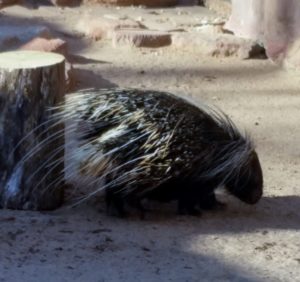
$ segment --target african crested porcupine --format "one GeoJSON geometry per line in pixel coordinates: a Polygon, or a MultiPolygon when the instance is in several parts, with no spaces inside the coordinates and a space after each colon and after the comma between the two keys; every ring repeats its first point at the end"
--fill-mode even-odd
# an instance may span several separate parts
{"type": "Polygon", "coordinates": [[[58,119],[66,122],[66,132],[75,135],[79,145],[71,154],[73,159],[79,159],[79,174],[91,176],[96,180],[87,182],[87,186],[92,187],[92,192],[84,198],[88,198],[105,189],[107,206],[115,208],[119,215],[124,215],[124,202],[134,205],[142,210],[141,200],[145,198],[161,201],[177,200],[179,213],[196,214],[199,208],[211,208],[218,204],[214,192],[216,188],[223,185],[232,194],[244,202],[250,204],[256,203],[262,197],[263,179],[260,163],[249,136],[242,134],[228,117],[221,111],[203,104],[198,107],[174,95],[163,92],[145,90],[125,89],[110,90],[87,90],[67,95],[65,104],[58,106],[61,112],[56,115],[58,119]]]}

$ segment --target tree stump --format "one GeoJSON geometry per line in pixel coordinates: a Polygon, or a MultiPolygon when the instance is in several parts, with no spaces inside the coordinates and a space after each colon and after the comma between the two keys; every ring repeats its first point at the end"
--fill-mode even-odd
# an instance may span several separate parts
{"type": "Polygon", "coordinates": [[[65,90],[64,57],[58,54],[33,51],[14,51],[0,54],[0,208],[35,210],[47,210],[59,207],[63,201],[64,138],[64,125],[54,120],[53,115],[56,111],[52,107],[63,101],[65,90]]]}

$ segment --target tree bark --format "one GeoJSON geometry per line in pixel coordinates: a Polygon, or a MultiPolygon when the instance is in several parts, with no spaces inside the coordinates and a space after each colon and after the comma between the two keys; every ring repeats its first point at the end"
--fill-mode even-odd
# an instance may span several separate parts
{"type": "Polygon", "coordinates": [[[53,118],[54,109],[48,109],[63,101],[65,92],[64,57],[57,54],[32,51],[14,51],[0,54],[0,207],[5,208],[33,210],[47,210],[59,207],[63,200],[63,188],[64,182],[62,173],[64,168],[64,124],[58,124],[53,118]]]}

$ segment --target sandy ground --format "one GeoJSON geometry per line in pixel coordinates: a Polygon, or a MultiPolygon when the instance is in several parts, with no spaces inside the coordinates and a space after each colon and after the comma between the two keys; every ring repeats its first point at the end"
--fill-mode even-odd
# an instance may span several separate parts
{"type": "MultiPolygon", "coordinates": [[[[299,74],[285,72],[265,60],[247,60],[204,58],[195,52],[185,53],[168,48],[158,49],[112,49],[110,42],[93,43],[87,40],[68,36],[71,53],[77,55],[76,71],[79,81],[77,88],[115,86],[165,90],[187,97],[197,103],[201,100],[216,104],[232,117],[237,124],[251,133],[256,144],[264,172],[264,196],[257,206],[246,206],[234,199],[226,197],[227,209],[221,212],[208,212],[199,217],[178,216],[175,212],[175,207],[171,205],[157,206],[143,222],[135,214],[125,220],[106,216],[103,203],[82,205],[74,209],[63,208],[54,212],[0,211],[0,281],[199,281],[300,281],[300,183],[300,129],[299,125],[300,113],[299,74]]],[[[0,20],[42,22],[57,30],[72,33],[74,24],[84,9],[58,9],[50,7],[41,7],[37,10],[30,10],[20,7],[11,7],[0,14],[0,20]]],[[[147,20],[148,10],[98,8],[89,12],[118,13],[142,13],[147,20]]],[[[185,20],[189,21],[202,16],[211,16],[211,13],[199,8],[181,8],[187,12],[185,20]]],[[[176,18],[179,10],[171,9],[166,11],[176,18]]]]}

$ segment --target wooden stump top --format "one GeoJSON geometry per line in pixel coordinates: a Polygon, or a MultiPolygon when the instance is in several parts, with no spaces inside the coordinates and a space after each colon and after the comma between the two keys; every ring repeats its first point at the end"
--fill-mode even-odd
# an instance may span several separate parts
{"type": "Polygon", "coordinates": [[[66,59],[62,55],[54,53],[47,52],[33,51],[12,51],[0,53],[0,68],[13,70],[18,69],[33,69],[50,66],[63,62],[66,59]]]}

